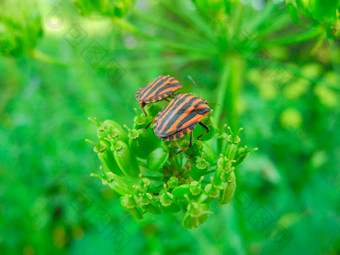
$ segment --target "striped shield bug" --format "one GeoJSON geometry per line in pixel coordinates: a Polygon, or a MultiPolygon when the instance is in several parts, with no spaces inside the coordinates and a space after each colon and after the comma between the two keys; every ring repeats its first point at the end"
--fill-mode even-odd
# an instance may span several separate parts
{"type": "MultiPolygon", "coordinates": [[[[154,118],[154,122],[153,129],[155,133],[159,138],[163,140],[168,141],[176,140],[184,136],[189,133],[191,133],[189,146],[183,149],[179,149],[177,153],[183,152],[192,146],[193,135],[192,130],[199,124],[207,131],[197,137],[198,139],[209,132],[209,128],[200,121],[203,117],[209,114],[210,110],[209,106],[207,104],[206,100],[194,95],[185,93],[181,93],[176,95],[174,99],[154,118]]],[[[147,128],[152,122],[150,122],[147,128]]]]}
{"type": "Polygon", "coordinates": [[[181,84],[174,78],[168,75],[161,75],[155,79],[150,83],[146,86],[143,87],[138,90],[136,94],[136,98],[139,102],[141,107],[146,117],[147,115],[144,108],[146,104],[156,102],[166,98],[173,94],[176,90],[182,88],[182,84],[181,84]]]}

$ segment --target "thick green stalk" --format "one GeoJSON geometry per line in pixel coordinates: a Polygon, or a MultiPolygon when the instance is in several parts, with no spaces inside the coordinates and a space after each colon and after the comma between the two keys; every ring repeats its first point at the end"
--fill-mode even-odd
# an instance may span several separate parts
{"type": "Polygon", "coordinates": [[[223,66],[221,77],[218,87],[217,94],[217,105],[214,116],[215,118],[215,122],[217,126],[221,127],[222,125],[221,118],[222,120],[222,113],[224,110],[224,106],[223,104],[225,100],[225,92],[227,88],[228,84],[228,78],[230,66],[230,60],[227,56],[223,66]]]}
{"type": "MultiPolygon", "coordinates": [[[[222,106],[216,108],[215,117],[216,124],[221,127],[223,122],[223,118],[226,117],[227,123],[232,129],[235,133],[239,127],[239,114],[238,107],[240,90],[242,85],[242,78],[244,75],[244,62],[240,55],[231,55],[226,58],[223,68],[220,83],[218,89],[218,98],[217,102],[222,106]]],[[[244,246],[246,253],[249,253],[249,236],[246,224],[247,220],[244,213],[236,212],[236,216],[237,224],[243,239],[244,246]]],[[[236,179],[239,187],[242,187],[241,180],[238,175],[238,171],[235,171],[236,179]]],[[[238,198],[234,202],[238,208],[242,208],[242,203],[238,198]]]]}
{"type": "Polygon", "coordinates": [[[243,69],[243,61],[239,55],[233,55],[228,57],[224,64],[224,65],[220,82],[218,89],[218,98],[217,102],[221,107],[217,106],[215,116],[215,120],[218,126],[222,126],[221,124],[224,117],[225,117],[229,126],[235,131],[239,128],[238,105],[238,100],[242,81],[243,69]]]}

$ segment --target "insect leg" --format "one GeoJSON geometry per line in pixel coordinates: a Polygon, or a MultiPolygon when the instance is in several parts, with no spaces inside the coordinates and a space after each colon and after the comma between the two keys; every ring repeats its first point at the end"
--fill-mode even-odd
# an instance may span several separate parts
{"type": "Polygon", "coordinates": [[[140,102],[140,106],[143,111],[145,115],[146,117],[147,115],[147,114],[144,108],[146,104],[144,102],[140,102]]]}
{"type": "Polygon", "coordinates": [[[146,127],[140,129],[147,129],[154,121],[156,117],[157,116],[155,116],[146,127]]]}
{"type": "Polygon", "coordinates": [[[193,132],[191,132],[189,146],[186,147],[182,149],[179,149],[176,154],[178,154],[185,151],[191,147],[192,146],[193,138],[193,132]]]}
{"type": "Polygon", "coordinates": [[[197,123],[200,124],[205,130],[206,128],[206,132],[205,132],[197,137],[197,138],[199,141],[201,137],[209,132],[209,127],[204,124],[201,122],[197,123]]]}

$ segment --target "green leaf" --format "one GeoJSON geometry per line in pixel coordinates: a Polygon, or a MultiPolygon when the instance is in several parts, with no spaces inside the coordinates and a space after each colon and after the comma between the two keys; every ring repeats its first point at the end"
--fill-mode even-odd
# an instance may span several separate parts
{"type": "Polygon", "coordinates": [[[287,0],[286,3],[287,8],[290,15],[293,21],[297,24],[301,23],[300,22],[299,18],[298,7],[295,1],[293,0],[287,0]]]}
{"type": "Polygon", "coordinates": [[[162,168],[163,166],[166,162],[169,156],[169,153],[165,151],[161,148],[158,148],[153,151],[152,151],[148,157],[147,162],[148,162],[148,166],[152,171],[156,171],[162,168]]]}
{"type": "Polygon", "coordinates": [[[330,20],[335,20],[336,18],[336,11],[340,3],[339,0],[310,0],[310,9],[314,16],[321,21],[325,20],[323,19],[330,20]]]}

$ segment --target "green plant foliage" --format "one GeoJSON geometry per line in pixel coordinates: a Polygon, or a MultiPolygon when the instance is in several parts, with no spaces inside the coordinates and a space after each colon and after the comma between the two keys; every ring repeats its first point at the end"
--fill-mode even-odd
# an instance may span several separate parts
{"type": "Polygon", "coordinates": [[[124,17],[129,10],[129,9],[133,7],[135,0],[102,0],[98,1],[90,0],[73,0],[73,4],[77,9],[80,14],[84,16],[90,16],[94,14],[100,15],[113,18],[120,18],[124,17]]]}
{"type": "MultiPolygon", "coordinates": [[[[123,141],[127,134],[115,121],[107,120],[101,123],[96,119],[90,119],[97,127],[97,133],[98,139],[97,143],[87,140],[92,144],[102,164],[102,175],[92,174],[103,179],[103,184],[108,186],[121,195],[120,201],[122,208],[128,212],[137,219],[143,219],[143,215],[149,212],[154,214],[167,213],[176,213],[181,209],[185,212],[182,225],[187,229],[193,229],[203,224],[208,218],[210,214],[209,205],[217,198],[218,206],[228,204],[232,199],[236,186],[235,173],[234,175],[235,166],[241,164],[251,151],[257,150],[250,149],[246,146],[239,146],[240,140],[238,134],[233,134],[229,127],[227,134],[225,128],[220,131],[215,138],[210,137],[210,142],[196,140],[191,148],[180,154],[176,153],[178,146],[186,146],[188,141],[183,138],[178,142],[163,142],[154,134],[144,129],[130,129],[125,126],[129,133],[129,143],[123,141]],[[209,144],[216,144],[212,149],[209,144]]],[[[137,115],[134,122],[134,126],[139,126],[142,118],[149,121],[150,117],[146,118],[135,109],[137,115]]],[[[152,111],[148,110],[149,116],[152,111]]]]}
{"type": "Polygon", "coordinates": [[[301,17],[299,16],[304,16],[316,23],[311,25],[312,28],[315,24],[321,26],[327,34],[328,38],[333,39],[338,38],[340,34],[340,2],[337,0],[329,0],[325,1],[321,0],[286,0],[287,7],[293,21],[298,24],[301,24],[301,17]]]}
{"type": "Polygon", "coordinates": [[[0,54],[7,56],[16,56],[21,54],[26,51],[33,49],[36,45],[39,39],[42,37],[43,33],[40,14],[37,10],[34,1],[28,3],[26,2],[22,2],[21,1],[19,5],[18,2],[5,0],[0,2],[0,54]]]}

